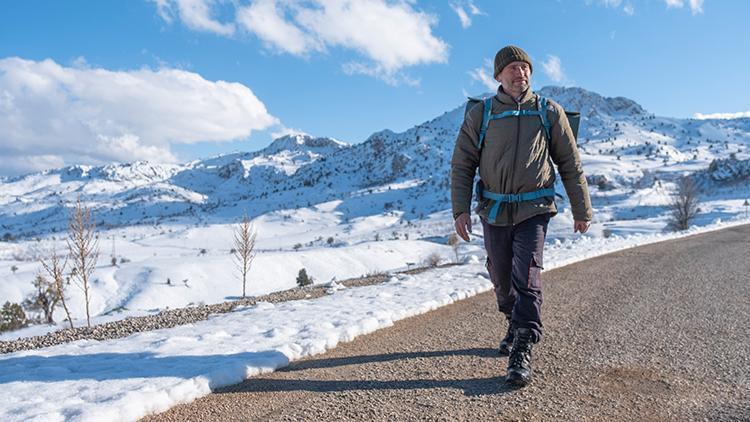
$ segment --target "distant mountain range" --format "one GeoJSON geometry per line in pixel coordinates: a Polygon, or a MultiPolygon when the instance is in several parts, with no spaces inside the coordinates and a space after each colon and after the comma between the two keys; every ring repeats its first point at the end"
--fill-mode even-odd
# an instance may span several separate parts
{"type": "MultiPolygon", "coordinates": [[[[180,165],[139,162],[101,166],[73,166],[10,178],[0,178],[0,238],[29,237],[65,230],[68,208],[80,197],[94,208],[98,225],[108,227],[170,222],[232,222],[245,213],[251,217],[274,211],[337,201],[333,209],[347,219],[397,210],[408,220],[449,208],[449,163],[458,130],[463,119],[465,103],[454,109],[400,133],[384,130],[373,134],[363,143],[352,145],[334,139],[299,134],[280,137],[258,152],[228,154],[180,165]]],[[[594,189],[630,188],[688,173],[701,175],[704,187],[714,183],[729,184],[749,179],[750,119],[712,120],[681,119],[655,116],[630,99],[620,97],[610,98],[579,88],[544,87],[540,93],[559,102],[567,109],[581,112],[582,118],[578,141],[589,180],[594,189]]]]}

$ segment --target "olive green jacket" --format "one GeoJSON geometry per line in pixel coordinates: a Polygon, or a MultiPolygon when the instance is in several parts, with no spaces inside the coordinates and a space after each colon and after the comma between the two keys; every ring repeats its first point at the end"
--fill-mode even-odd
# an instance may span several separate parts
{"type": "MultiPolygon", "coordinates": [[[[451,162],[451,189],[453,217],[470,212],[474,176],[477,168],[485,190],[496,193],[515,194],[553,187],[556,178],[552,161],[557,165],[565,189],[568,195],[575,220],[590,221],[592,217],[592,209],[586,181],[572,130],[562,107],[554,101],[547,99],[547,113],[550,124],[551,141],[548,146],[540,116],[522,116],[491,120],[488,125],[481,154],[478,145],[485,103],[479,103],[469,110],[457,138],[451,162]]],[[[495,221],[490,223],[501,226],[514,225],[536,215],[547,213],[557,214],[557,209],[553,198],[544,197],[536,200],[513,203],[503,203],[495,221]]],[[[537,110],[537,96],[529,89],[523,94],[518,103],[500,88],[492,100],[492,114],[497,114],[510,110],[537,110]]],[[[482,199],[475,211],[486,220],[494,201],[488,199],[482,199]]]]}

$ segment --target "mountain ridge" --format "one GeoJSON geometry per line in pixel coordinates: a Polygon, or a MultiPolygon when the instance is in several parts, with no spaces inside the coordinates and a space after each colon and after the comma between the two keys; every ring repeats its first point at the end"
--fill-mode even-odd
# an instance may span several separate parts
{"type": "MultiPolygon", "coordinates": [[[[180,219],[231,220],[245,211],[252,217],[284,209],[306,207],[335,200],[342,201],[335,211],[351,218],[371,212],[403,211],[403,218],[414,218],[443,210],[449,206],[449,163],[458,130],[463,119],[465,103],[399,133],[386,129],[372,133],[364,142],[352,145],[335,139],[304,134],[293,134],[280,137],[259,151],[224,154],[184,164],[160,164],[141,161],[100,166],[70,166],[8,179],[0,179],[0,218],[0,231],[19,237],[64,230],[66,209],[80,196],[95,207],[101,224],[115,226],[180,219]]],[[[750,136],[750,119],[726,120],[702,120],[659,117],[649,113],[634,101],[623,97],[605,97],[582,88],[543,87],[539,93],[557,101],[566,108],[583,112],[578,143],[590,181],[605,178],[610,185],[629,186],[662,173],[661,178],[669,178],[671,173],[703,171],[714,160],[740,155],[739,159],[746,159],[750,136]]]]}

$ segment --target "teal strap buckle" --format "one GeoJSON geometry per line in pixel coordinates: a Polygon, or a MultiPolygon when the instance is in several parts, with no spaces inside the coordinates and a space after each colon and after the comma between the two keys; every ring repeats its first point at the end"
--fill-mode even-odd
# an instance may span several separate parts
{"type": "Polygon", "coordinates": [[[504,194],[496,193],[485,190],[482,191],[483,198],[484,197],[495,201],[488,216],[490,221],[494,223],[497,219],[497,215],[501,212],[501,203],[517,203],[535,200],[544,197],[550,197],[554,198],[555,194],[554,188],[546,188],[544,189],[540,189],[536,191],[514,194],[504,194]]]}

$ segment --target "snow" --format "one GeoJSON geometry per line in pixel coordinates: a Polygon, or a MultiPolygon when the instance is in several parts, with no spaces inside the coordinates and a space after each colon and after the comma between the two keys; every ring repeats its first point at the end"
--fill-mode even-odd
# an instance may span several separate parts
{"type": "MultiPolygon", "coordinates": [[[[491,289],[491,284],[482,263],[481,250],[475,237],[474,243],[463,245],[464,265],[433,269],[416,275],[394,275],[385,284],[347,289],[334,282],[329,283],[329,295],[313,300],[301,300],[275,304],[263,303],[211,317],[202,322],[132,335],[126,338],[107,341],[80,341],[39,350],[18,352],[0,356],[0,386],[6,391],[12,391],[0,405],[0,419],[5,420],[32,420],[129,421],[201,397],[220,387],[237,383],[249,377],[275,370],[303,357],[322,353],[340,343],[391,325],[396,321],[420,314],[491,289]]],[[[576,240],[556,241],[547,247],[545,266],[547,270],[617,250],[748,223],[739,221],[731,223],[719,222],[678,234],[641,234],[603,238],[584,236],[576,240]]]]}
{"type": "MultiPolygon", "coordinates": [[[[488,289],[481,236],[460,245],[457,255],[446,242],[453,231],[447,174],[456,134],[465,109],[461,106],[401,133],[383,129],[357,145],[300,134],[283,136],[261,151],[228,154],[179,165],[142,162],[71,167],[0,180],[0,236],[11,241],[0,241],[0,302],[20,302],[34,290],[30,282],[41,269],[39,259],[49,257],[52,250],[64,251],[67,214],[78,197],[93,208],[98,227],[100,258],[92,279],[92,323],[97,324],[172,308],[236,299],[243,289],[230,251],[235,224],[247,214],[257,231],[256,255],[249,274],[248,295],[256,296],[293,287],[301,267],[331,294],[325,298],[277,305],[262,304],[188,326],[142,334],[107,342],[80,342],[0,357],[1,383],[14,391],[12,401],[0,406],[2,420],[117,419],[129,420],[205,394],[210,390],[283,365],[404,318],[488,289]],[[463,265],[438,269],[367,288],[345,289],[335,281],[375,273],[392,273],[425,263],[436,254],[443,262],[460,261],[463,265]]],[[[629,98],[606,98],[581,88],[544,88],[541,93],[582,114],[579,145],[594,207],[594,222],[586,236],[572,234],[573,219],[567,199],[558,200],[559,215],[551,220],[545,256],[547,270],[611,251],[749,222],[747,201],[750,196],[750,119],[679,119],[653,116],[629,98]],[[700,211],[689,231],[680,234],[668,233],[668,205],[678,177],[691,175],[701,188],[700,211]]],[[[37,325],[0,335],[0,341],[41,334],[68,326],[62,309],[55,310],[55,325],[37,325]]],[[[66,291],[76,327],[85,323],[82,292],[71,284],[66,291]]]]}

